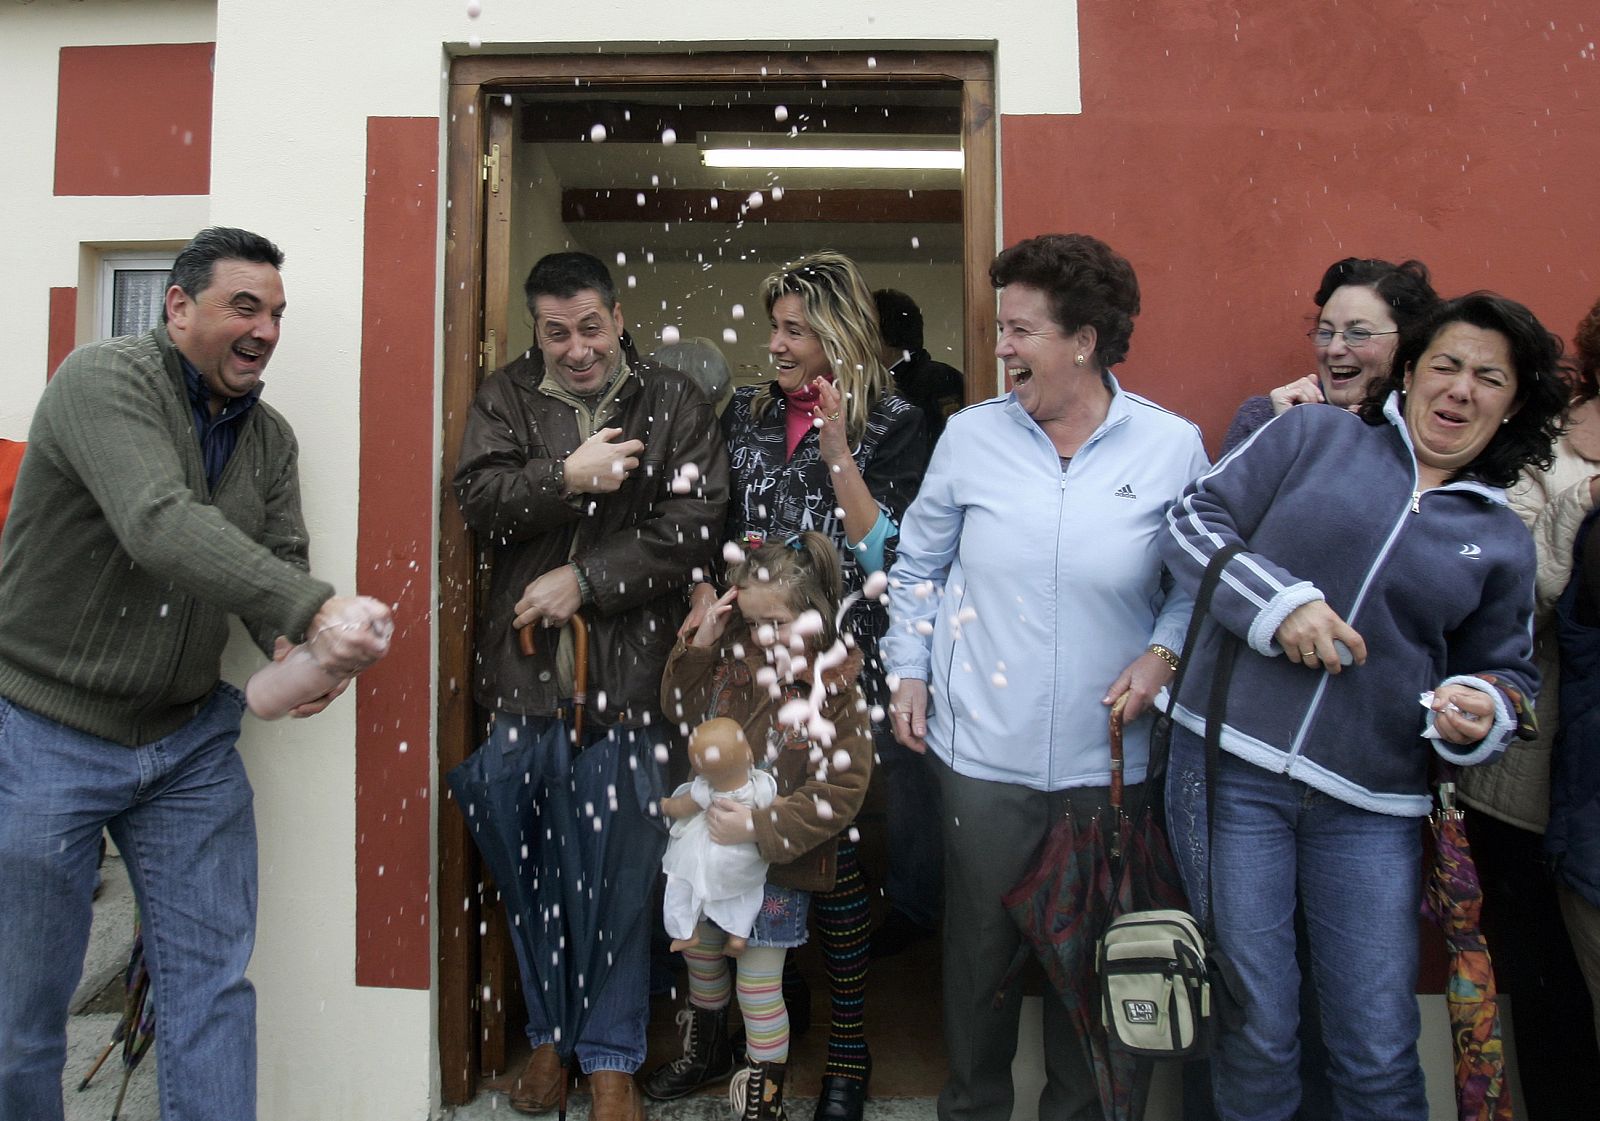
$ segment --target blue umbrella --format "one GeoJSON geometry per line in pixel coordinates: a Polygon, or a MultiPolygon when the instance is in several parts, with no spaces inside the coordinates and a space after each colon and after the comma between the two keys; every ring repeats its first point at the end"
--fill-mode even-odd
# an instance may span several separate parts
{"type": "Polygon", "coordinates": [[[535,984],[526,999],[538,1002],[555,1032],[555,1046],[564,1063],[569,1063],[595,997],[606,983],[615,951],[646,917],[667,834],[665,824],[651,810],[665,793],[652,739],[634,729],[583,727],[583,701],[587,676],[587,627],[574,616],[578,673],[573,714],[536,730],[527,727],[506,752],[486,743],[445,776],[482,856],[503,896],[517,954],[535,984]],[[615,813],[626,799],[633,805],[615,813]]]}

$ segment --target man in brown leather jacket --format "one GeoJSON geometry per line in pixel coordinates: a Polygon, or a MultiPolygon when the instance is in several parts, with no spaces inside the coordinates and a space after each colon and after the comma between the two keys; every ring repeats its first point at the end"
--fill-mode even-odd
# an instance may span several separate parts
{"type": "MultiPolygon", "coordinates": [[[[658,709],[659,680],[686,607],[683,590],[709,568],[719,551],[727,496],[727,456],[713,406],[687,376],[639,359],[626,333],[612,278],[602,262],[586,253],[566,252],[545,256],[533,268],[524,286],[537,347],[484,380],[468,420],[453,487],[466,520],[493,554],[489,601],[477,625],[475,698],[496,716],[490,744],[527,746],[560,715],[573,696],[573,644],[567,622],[580,609],[590,628],[588,697],[586,751],[624,751],[633,770],[659,767],[655,750],[671,728],[658,709]],[[535,653],[523,655],[517,631],[533,627],[535,653]]],[[[643,1061],[648,1010],[648,928],[646,921],[610,952],[611,967],[580,1031],[575,1053],[590,1081],[597,1121],[637,1121],[644,1113],[632,1075],[643,1061]]],[[[553,1043],[556,1029],[530,999],[529,1038],[534,1050],[512,1096],[513,1107],[530,1114],[555,1108],[564,1076],[553,1043]]],[[[594,805],[598,827],[617,814],[647,815],[647,808],[627,791],[578,789],[577,803],[594,805]]],[[[642,846],[634,858],[658,865],[665,831],[658,846],[642,846]]],[[[518,946],[525,992],[539,991],[518,946]]],[[[580,786],[589,767],[570,772],[580,786]]]]}

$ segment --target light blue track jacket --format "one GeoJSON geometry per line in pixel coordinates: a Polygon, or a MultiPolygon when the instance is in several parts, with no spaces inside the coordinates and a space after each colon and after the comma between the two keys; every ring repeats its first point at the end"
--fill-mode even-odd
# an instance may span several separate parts
{"type": "MultiPolygon", "coordinates": [[[[1065,473],[1050,439],[1010,394],[974,405],[952,417],[901,529],[898,559],[891,572],[890,629],[882,647],[889,674],[930,681],[929,748],[961,775],[1046,790],[1109,784],[1108,710],[1101,700],[1116,677],[1154,641],[1178,649],[1189,619],[1192,594],[1166,591],[1159,551],[1167,507],[1209,463],[1194,424],[1120,387],[1107,375],[1113,394],[1107,418],[1076,453],[1065,473]]],[[[1149,715],[1125,729],[1126,782],[1142,781],[1147,764],[1149,715]]]]}

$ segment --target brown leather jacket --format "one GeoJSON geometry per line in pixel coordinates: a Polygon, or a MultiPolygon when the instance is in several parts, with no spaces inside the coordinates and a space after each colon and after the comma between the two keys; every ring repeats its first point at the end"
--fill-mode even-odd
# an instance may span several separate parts
{"type": "Polygon", "coordinates": [[[843,664],[824,674],[823,715],[835,725],[835,741],[825,750],[800,733],[777,725],[778,710],[793,697],[806,695],[806,690],[790,684],[775,697],[755,679],[766,657],[746,635],[728,634],[722,648],[698,647],[681,640],[675,645],[661,680],[662,705],[669,718],[691,728],[704,719],[724,715],[740,722],[760,764],[769,768],[777,782],[778,797],[769,808],[753,814],[754,838],[762,857],[769,862],[768,882],[792,889],[823,892],[835,886],[837,835],[853,822],[864,800],[873,767],[873,748],[866,702],[858,683],[863,663],[861,651],[853,651],[843,664]],[[834,764],[839,751],[847,753],[848,765],[842,769],[834,764]]]}
{"type": "Polygon", "coordinates": [[[478,702],[491,710],[537,715],[552,715],[562,703],[553,632],[541,633],[534,656],[522,656],[512,624],[515,603],[535,578],[568,562],[578,566],[594,597],[582,610],[590,625],[589,720],[632,725],[658,720],[659,679],[687,608],[684,594],[694,568],[708,569],[720,549],[727,496],[727,456],[714,410],[691,380],[678,372],[640,360],[624,336],[628,372],[591,417],[571,399],[541,387],[544,360],[536,348],[485,379],[474,400],[453,485],[463,515],[492,555],[489,599],[478,620],[474,693],[478,702]],[[621,427],[623,440],[638,438],[645,443],[640,466],[616,493],[568,495],[563,490],[562,463],[591,433],[605,427],[621,427]],[[670,483],[683,465],[693,463],[700,474],[688,493],[673,493],[670,483]]]}

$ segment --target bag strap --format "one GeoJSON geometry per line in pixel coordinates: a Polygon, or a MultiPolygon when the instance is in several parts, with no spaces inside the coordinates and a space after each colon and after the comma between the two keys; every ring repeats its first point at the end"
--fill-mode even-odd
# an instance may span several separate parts
{"type": "Polygon", "coordinates": [[[1206,715],[1205,746],[1205,770],[1207,825],[1206,869],[1206,901],[1203,928],[1208,943],[1215,943],[1214,908],[1211,904],[1212,886],[1212,855],[1214,843],[1216,777],[1220,768],[1220,736],[1225,719],[1230,683],[1240,644],[1238,636],[1222,627],[1223,637],[1213,671],[1212,686],[1206,715]]]}
{"type": "MultiPolygon", "coordinates": [[[[1156,714],[1157,730],[1172,723],[1172,710],[1176,707],[1188,667],[1192,660],[1201,628],[1225,566],[1236,555],[1244,551],[1243,543],[1234,543],[1219,549],[1210,559],[1200,582],[1175,676],[1168,690],[1168,711],[1156,714]]],[[[1136,831],[1149,812],[1157,780],[1165,771],[1171,734],[1158,734],[1153,730],[1150,740],[1151,748],[1141,792],[1140,803],[1132,818],[1136,831]]],[[[1121,868],[1113,868],[1113,882],[1120,886],[1121,868]]],[[[1211,769],[1208,761],[1207,787],[1209,797],[1211,769]]],[[[1232,636],[1224,627],[1223,634],[1232,636]]]]}

